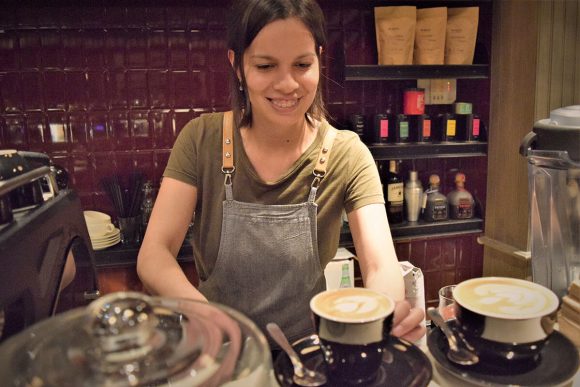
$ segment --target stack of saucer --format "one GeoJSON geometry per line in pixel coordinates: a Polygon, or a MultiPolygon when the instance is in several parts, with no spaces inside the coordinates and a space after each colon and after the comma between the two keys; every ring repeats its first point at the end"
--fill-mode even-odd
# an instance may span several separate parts
{"type": "Polygon", "coordinates": [[[560,313],[558,320],[560,331],[565,335],[578,347],[580,347],[580,280],[577,279],[570,284],[567,295],[562,298],[562,303],[560,313]]]}
{"type": "Polygon", "coordinates": [[[111,223],[111,217],[104,213],[90,210],[88,211],[84,211],[84,216],[91,241],[92,246],[94,250],[100,250],[114,245],[120,242],[120,230],[111,223]]]}

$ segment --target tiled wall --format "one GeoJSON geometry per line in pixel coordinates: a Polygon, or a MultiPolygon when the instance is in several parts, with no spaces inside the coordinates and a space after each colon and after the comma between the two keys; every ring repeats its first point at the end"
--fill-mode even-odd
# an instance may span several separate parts
{"type": "MultiPolygon", "coordinates": [[[[142,170],[157,187],[176,134],[187,121],[203,112],[227,110],[228,106],[228,65],[224,40],[228,0],[171,2],[161,7],[142,1],[130,6],[106,5],[78,6],[4,6],[0,15],[0,147],[44,152],[70,172],[72,187],[80,193],[84,207],[112,212],[112,206],[100,184],[100,179],[113,173],[128,174],[134,170],[142,170]]],[[[402,110],[401,96],[403,88],[415,86],[415,81],[345,82],[342,75],[343,64],[376,64],[376,48],[372,4],[353,0],[321,1],[327,19],[329,41],[323,59],[323,89],[331,120],[337,127],[346,127],[347,117],[356,112],[370,117],[391,107],[395,111],[402,110]]],[[[473,158],[429,159],[403,162],[402,171],[417,167],[425,186],[429,173],[436,172],[443,176],[444,191],[451,189],[454,172],[462,169],[468,176],[467,188],[485,205],[486,157],[473,158]]],[[[489,80],[460,81],[458,85],[458,98],[472,103],[484,122],[489,122],[489,80]]],[[[491,15],[489,2],[482,2],[476,61],[488,61],[491,15]]],[[[428,106],[427,113],[449,110],[449,106],[428,106]]],[[[468,251],[479,259],[481,251],[471,246],[468,251]]],[[[420,5],[436,6],[437,2],[414,3],[420,5]]],[[[442,251],[447,251],[447,244],[442,243],[442,251]]],[[[465,250],[461,244],[453,249],[465,250]]],[[[427,241],[425,247],[436,242],[427,241]]]]}

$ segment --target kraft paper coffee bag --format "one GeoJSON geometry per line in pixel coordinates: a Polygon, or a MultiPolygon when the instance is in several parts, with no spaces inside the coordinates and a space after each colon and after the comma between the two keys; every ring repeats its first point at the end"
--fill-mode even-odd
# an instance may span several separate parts
{"type": "Polygon", "coordinates": [[[436,7],[432,8],[417,9],[416,27],[413,59],[413,63],[420,65],[444,64],[445,43],[445,39],[447,23],[447,7],[436,7]]]}
{"type": "Polygon", "coordinates": [[[393,6],[389,7],[374,7],[375,19],[375,25],[379,65],[408,65],[412,64],[413,56],[413,47],[415,34],[416,16],[416,6],[393,6]]]}
{"type": "Polygon", "coordinates": [[[448,8],[445,53],[445,64],[459,64],[466,65],[473,64],[473,60],[478,27],[479,7],[464,7],[460,8],[448,8]]]}

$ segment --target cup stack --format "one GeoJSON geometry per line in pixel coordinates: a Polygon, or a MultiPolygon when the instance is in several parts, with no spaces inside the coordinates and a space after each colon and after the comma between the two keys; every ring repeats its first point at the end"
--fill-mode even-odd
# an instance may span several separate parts
{"type": "Polygon", "coordinates": [[[558,320],[560,331],[565,335],[578,347],[580,347],[580,280],[577,279],[571,283],[568,290],[568,294],[563,297],[559,316],[558,320]]]}
{"type": "Polygon", "coordinates": [[[96,211],[89,210],[84,212],[84,216],[92,246],[94,250],[100,250],[114,245],[120,242],[120,230],[112,224],[110,216],[104,213],[96,211]]]}

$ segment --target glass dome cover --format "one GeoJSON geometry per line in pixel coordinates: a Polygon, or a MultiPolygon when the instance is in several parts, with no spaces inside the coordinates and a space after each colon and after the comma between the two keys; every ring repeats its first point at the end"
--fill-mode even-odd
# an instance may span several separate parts
{"type": "Polygon", "coordinates": [[[133,292],[119,292],[107,295],[93,302],[86,308],[75,309],[43,321],[8,339],[0,347],[0,385],[5,386],[152,386],[215,386],[270,385],[271,357],[266,339],[252,321],[233,309],[220,305],[190,300],[153,297],[133,292]]]}

